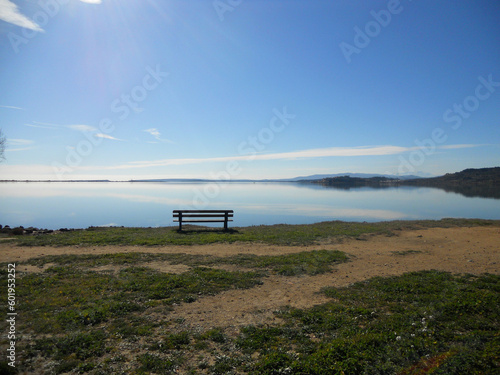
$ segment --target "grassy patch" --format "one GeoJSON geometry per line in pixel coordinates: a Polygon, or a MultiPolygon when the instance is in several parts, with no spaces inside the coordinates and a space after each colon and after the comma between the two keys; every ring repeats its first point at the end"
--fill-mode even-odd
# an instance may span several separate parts
{"type": "Polygon", "coordinates": [[[221,259],[223,263],[234,264],[248,268],[259,268],[270,269],[274,273],[286,276],[296,276],[304,274],[314,275],[329,272],[333,264],[344,262],[348,260],[347,255],[343,252],[332,250],[315,250],[313,251],[274,256],[239,255],[232,257],[221,259]]]}
{"type": "MultiPolygon", "coordinates": [[[[286,275],[315,274],[329,271],[334,264],[348,260],[343,252],[319,250],[279,256],[244,256],[220,257],[182,254],[155,254],[143,253],[45,256],[31,259],[22,263],[40,266],[51,264],[43,273],[17,273],[17,310],[24,312],[17,329],[35,338],[31,340],[20,340],[22,359],[28,366],[36,367],[38,361],[49,361],[53,366],[47,371],[53,373],[78,372],[82,373],[104,368],[111,370],[125,360],[110,360],[119,357],[119,347],[135,346],[138,352],[136,356],[126,360],[136,363],[138,373],[161,372],[174,372],[183,362],[183,354],[192,344],[196,347],[214,350],[214,346],[224,345],[231,341],[222,330],[216,328],[197,336],[172,326],[172,331],[166,331],[161,322],[167,317],[172,305],[193,302],[207,295],[214,295],[222,291],[237,288],[249,288],[262,283],[262,279],[268,272],[286,275]],[[181,274],[169,274],[156,271],[144,265],[153,261],[167,261],[171,263],[190,265],[192,269],[181,274]],[[221,264],[231,264],[257,270],[246,272],[233,272],[207,267],[221,264]],[[93,268],[107,265],[120,266],[116,273],[96,272],[93,268]],[[159,322],[150,316],[161,316],[159,322]],[[141,342],[151,342],[141,348],[141,342]]],[[[216,350],[208,356],[214,357],[208,362],[203,362],[214,374],[242,362],[216,350]]],[[[3,263],[0,274],[3,280],[7,278],[6,267],[3,263]]]]}
{"type": "Polygon", "coordinates": [[[162,356],[154,354],[146,353],[137,357],[138,361],[141,365],[138,371],[139,374],[159,373],[164,374],[174,374],[176,369],[179,362],[179,358],[174,358],[170,356],[162,356]]]}
{"type": "Polygon", "coordinates": [[[219,257],[207,255],[171,254],[137,253],[124,253],[93,255],[68,255],[46,256],[31,259],[21,263],[42,267],[47,264],[57,264],[61,266],[71,266],[77,264],[81,267],[91,268],[109,265],[127,266],[137,264],[146,264],[153,261],[165,261],[175,265],[182,264],[192,267],[209,266],[227,264],[250,268],[266,269],[274,273],[289,276],[295,276],[303,274],[314,275],[330,271],[332,265],[347,261],[348,257],[345,253],[334,250],[315,250],[276,256],[238,255],[227,257],[219,257]]]}
{"type": "MultiPolygon", "coordinates": [[[[245,326],[239,332],[221,327],[200,331],[186,325],[182,318],[171,320],[169,315],[173,305],[190,303],[205,296],[236,288],[248,288],[260,284],[267,273],[290,275],[315,274],[328,271],[333,264],[347,260],[342,252],[318,250],[278,256],[235,256],[223,258],[180,254],[114,254],[48,257],[53,266],[40,273],[28,274],[19,272],[16,279],[17,323],[17,363],[19,371],[46,374],[78,373],[99,374],[119,373],[142,374],[158,373],[217,374],[243,373],[248,374],[399,374],[403,375],[464,373],[469,374],[497,374],[500,368],[500,275],[456,275],[434,271],[416,272],[389,278],[378,277],[343,288],[327,287],[322,292],[332,301],[307,309],[282,308],[275,313],[281,323],[268,326],[245,326]],[[145,266],[147,262],[160,260],[189,265],[192,269],[181,274],[162,273],[145,266]],[[231,272],[208,267],[220,264],[233,264],[251,270],[247,272],[231,272]],[[91,268],[107,264],[121,266],[116,273],[94,272],[91,268]]],[[[7,275],[4,263],[0,270],[0,283],[6,284],[7,275]]],[[[0,349],[4,349],[7,343],[5,336],[0,338],[0,349]]],[[[0,324],[0,330],[6,333],[7,327],[4,319],[0,324]]],[[[46,264],[43,257],[33,261],[39,265],[46,264]]]]}
{"type": "Polygon", "coordinates": [[[444,220],[398,221],[367,223],[332,221],[306,225],[286,225],[256,226],[240,228],[234,228],[229,231],[199,229],[178,232],[176,227],[146,228],[105,228],[95,227],[67,232],[29,236],[20,236],[15,238],[15,242],[21,246],[63,246],[82,245],[86,246],[109,245],[140,245],[144,246],[208,244],[223,242],[229,243],[238,241],[251,242],[258,241],[271,244],[288,245],[300,245],[313,244],[323,240],[336,239],[347,236],[354,237],[369,233],[384,233],[389,235],[395,231],[403,229],[417,229],[433,227],[470,226],[500,225],[500,221],[472,219],[442,219],[444,220]]]}
{"type": "MultiPolygon", "coordinates": [[[[173,371],[182,361],[182,354],[171,360],[163,354],[183,348],[190,342],[190,336],[186,334],[163,333],[165,329],[162,324],[173,304],[189,303],[206,295],[214,295],[222,291],[237,288],[249,288],[262,283],[262,274],[257,272],[232,272],[204,267],[197,267],[179,275],[162,273],[147,267],[127,266],[129,260],[119,256],[114,258],[118,264],[126,264],[118,274],[112,274],[90,271],[82,265],[94,265],[101,260],[109,264],[113,258],[97,256],[95,260],[85,255],[81,262],[72,257],[73,264],[68,264],[68,256],[51,257],[51,262],[56,264],[42,273],[17,274],[16,308],[22,315],[15,328],[23,334],[18,341],[18,363],[28,369],[36,368],[39,361],[53,363],[47,373],[63,373],[71,371],[82,373],[105,367],[112,373],[113,365],[103,366],[104,358],[115,357],[120,353],[119,348],[134,347],[138,354],[132,359],[137,365],[137,371],[144,373],[151,371],[173,371]],[[154,355],[139,343],[145,340],[156,343],[160,354],[154,355]]],[[[1,272],[1,279],[6,284],[7,272],[1,272]]],[[[8,342],[2,337],[0,344],[2,349],[8,342]]],[[[6,324],[2,321],[1,328],[5,331],[6,324]]]]}
{"type": "Polygon", "coordinates": [[[500,312],[500,277],[492,275],[462,277],[435,271],[425,271],[389,278],[377,278],[342,289],[328,288],[323,291],[336,301],[307,310],[289,310],[281,314],[287,322],[285,326],[277,328],[250,327],[242,332],[241,348],[259,351],[259,360],[255,363],[256,373],[271,374],[287,371],[291,374],[349,374],[370,373],[428,374],[468,373],[495,374],[500,368],[500,346],[498,317],[500,312]]]}

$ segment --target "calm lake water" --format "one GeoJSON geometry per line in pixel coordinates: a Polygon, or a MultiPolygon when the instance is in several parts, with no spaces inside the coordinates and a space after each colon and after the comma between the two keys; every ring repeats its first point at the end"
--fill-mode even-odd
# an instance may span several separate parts
{"type": "Polygon", "coordinates": [[[235,215],[232,226],[243,226],[284,223],[291,224],[302,224],[333,220],[356,221],[374,221],[416,219],[440,219],[446,217],[457,217],[492,219],[500,219],[500,199],[486,198],[470,198],[459,194],[431,188],[407,187],[380,189],[365,188],[342,190],[307,184],[285,183],[142,183],[111,182],[107,183],[67,183],[63,182],[43,183],[8,182],[0,184],[0,225],[20,226],[52,229],[65,228],[85,228],[91,226],[127,226],[150,227],[175,225],[172,219],[172,209],[234,209],[235,215]]]}

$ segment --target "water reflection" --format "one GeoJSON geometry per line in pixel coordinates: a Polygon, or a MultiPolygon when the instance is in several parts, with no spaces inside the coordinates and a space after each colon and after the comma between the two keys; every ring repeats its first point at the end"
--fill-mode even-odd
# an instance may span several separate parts
{"type": "MultiPolygon", "coordinates": [[[[439,219],[445,217],[471,217],[489,219],[500,219],[500,199],[469,198],[463,194],[451,193],[441,189],[403,186],[377,189],[367,187],[345,190],[310,184],[290,183],[227,183],[218,185],[218,194],[207,201],[206,209],[235,209],[234,226],[241,226],[284,223],[299,224],[331,220],[366,221],[409,219],[439,219]]],[[[202,183],[57,183],[0,183],[0,224],[31,226],[55,229],[62,227],[115,226],[173,226],[172,209],[194,209],[193,200],[197,192],[202,191],[206,185],[202,183]]]]}
{"type": "MultiPolygon", "coordinates": [[[[500,199],[500,190],[497,186],[489,185],[477,185],[473,186],[455,185],[431,186],[415,186],[401,185],[396,188],[426,188],[437,189],[450,193],[455,193],[460,194],[466,197],[475,198],[473,197],[500,199]]],[[[367,186],[332,186],[313,183],[305,183],[299,183],[306,188],[320,188],[348,191],[356,191],[360,189],[381,189],[383,190],[395,188],[395,186],[386,185],[365,187],[367,186]]]]}
{"type": "Polygon", "coordinates": [[[478,197],[487,198],[500,199],[500,190],[498,187],[490,186],[451,186],[447,187],[440,188],[447,192],[451,192],[460,194],[466,197],[478,197]]]}

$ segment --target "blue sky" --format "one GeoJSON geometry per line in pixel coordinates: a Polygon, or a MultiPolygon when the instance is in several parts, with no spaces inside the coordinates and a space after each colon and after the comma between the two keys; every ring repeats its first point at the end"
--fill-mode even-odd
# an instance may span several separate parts
{"type": "Polygon", "coordinates": [[[437,175],[469,168],[500,166],[500,3],[488,0],[400,0],[380,1],[214,0],[51,0],[29,1],[0,0],[0,128],[9,142],[4,161],[0,164],[0,179],[41,179],[226,178],[282,178],[313,174],[352,172],[406,174],[421,172],[437,175]]]}

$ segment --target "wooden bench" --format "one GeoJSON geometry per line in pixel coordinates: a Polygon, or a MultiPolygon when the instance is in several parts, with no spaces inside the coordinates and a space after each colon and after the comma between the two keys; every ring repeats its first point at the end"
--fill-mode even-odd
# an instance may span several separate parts
{"type": "Polygon", "coordinates": [[[234,221],[231,219],[233,216],[233,210],[174,210],[173,213],[174,222],[179,222],[179,231],[183,230],[182,229],[182,223],[205,222],[224,222],[224,230],[228,230],[228,221],[234,221]]]}

